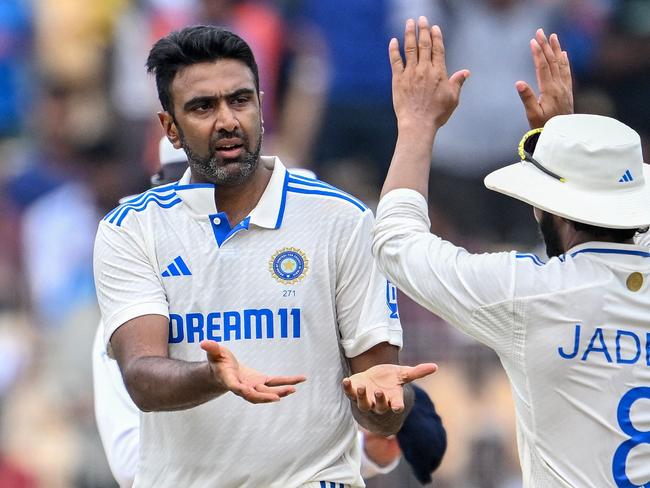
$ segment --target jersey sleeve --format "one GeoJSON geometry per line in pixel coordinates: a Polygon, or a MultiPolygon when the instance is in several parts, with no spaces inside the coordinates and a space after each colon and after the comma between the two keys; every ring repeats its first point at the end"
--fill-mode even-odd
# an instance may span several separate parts
{"type": "Polygon", "coordinates": [[[413,190],[399,189],[391,192],[382,199],[379,205],[373,243],[373,251],[379,266],[398,287],[418,303],[466,333],[498,351],[507,346],[514,324],[514,316],[501,316],[499,320],[482,320],[481,309],[497,303],[512,301],[515,288],[515,258],[513,253],[472,254],[450,243],[431,233],[427,203],[423,196],[413,190]]]}
{"type": "Polygon", "coordinates": [[[402,331],[398,313],[396,289],[379,270],[371,253],[371,244],[373,217],[370,211],[366,210],[352,232],[337,265],[336,304],[337,317],[342,346],[347,357],[355,357],[383,341],[402,348],[402,331]]]}
{"type": "Polygon", "coordinates": [[[139,454],[140,413],[126,390],[117,362],[107,356],[103,341],[104,326],[100,323],[94,341],[92,355],[94,401],[95,416],[98,429],[111,472],[121,487],[130,487],[133,483],[138,462],[139,454]]]}
{"type": "Polygon", "coordinates": [[[104,343],[109,344],[110,338],[117,328],[126,322],[139,316],[153,314],[169,317],[166,295],[158,273],[142,237],[130,229],[109,224],[101,221],[95,242],[94,257],[94,272],[97,297],[105,326],[104,343]]]}

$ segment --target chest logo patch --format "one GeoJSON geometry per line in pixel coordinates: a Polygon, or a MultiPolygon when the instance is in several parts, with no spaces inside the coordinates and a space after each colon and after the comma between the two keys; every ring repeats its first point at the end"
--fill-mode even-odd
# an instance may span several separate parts
{"type": "Polygon", "coordinates": [[[292,247],[288,247],[276,251],[269,262],[269,270],[274,278],[279,282],[285,284],[294,284],[302,280],[306,275],[309,268],[309,261],[306,255],[302,250],[292,247]]]}

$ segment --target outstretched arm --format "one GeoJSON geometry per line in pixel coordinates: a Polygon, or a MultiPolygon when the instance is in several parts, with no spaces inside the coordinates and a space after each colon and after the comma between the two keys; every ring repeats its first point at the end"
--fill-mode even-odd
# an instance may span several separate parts
{"type": "Polygon", "coordinates": [[[213,341],[203,340],[200,347],[206,352],[206,361],[190,362],[169,358],[167,348],[168,318],[158,315],[144,315],[131,320],[119,327],[111,337],[111,344],[129,394],[137,406],[144,411],[169,411],[191,408],[228,392],[232,392],[251,403],[262,403],[275,402],[295,391],[294,385],[305,380],[305,376],[268,376],[238,363],[234,355],[225,347],[213,341]]]}
{"type": "Polygon", "coordinates": [[[469,70],[461,70],[448,77],[445,61],[445,54],[442,32],[438,26],[430,27],[426,17],[420,16],[417,22],[410,18],[406,24],[404,39],[404,60],[401,55],[397,39],[391,39],[389,46],[389,55],[392,73],[392,84],[393,104],[397,119],[398,138],[388,174],[382,190],[382,196],[397,188],[411,188],[427,197],[428,181],[432,147],[437,130],[447,121],[458,104],[461,87],[469,75],[469,70]]]}
{"type": "Polygon", "coordinates": [[[572,77],[567,52],[562,50],[558,36],[553,33],[548,39],[542,29],[538,29],[534,38],[530,42],[531,51],[535,67],[536,76],[539,93],[539,98],[530,85],[524,81],[516,81],[515,86],[522,101],[526,114],[531,129],[543,127],[548,120],[554,116],[573,113],[572,77]]]}

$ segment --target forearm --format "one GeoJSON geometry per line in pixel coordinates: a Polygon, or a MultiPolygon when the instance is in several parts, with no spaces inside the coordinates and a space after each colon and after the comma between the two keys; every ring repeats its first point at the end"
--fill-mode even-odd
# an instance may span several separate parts
{"type": "Polygon", "coordinates": [[[417,191],[426,198],[428,197],[428,184],[431,160],[431,152],[437,128],[433,125],[422,121],[398,121],[398,138],[393,156],[381,194],[382,197],[392,190],[399,188],[409,188],[417,191]]]}
{"type": "Polygon", "coordinates": [[[361,426],[374,433],[385,436],[396,434],[400,429],[411,409],[414,401],[414,393],[412,387],[408,384],[403,385],[404,405],[404,409],[400,412],[394,412],[390,410],[383,414],[378,414],[371,411],[364,411],[360,410],[356,402],[352,401],[351,403],[353,415],[355,419],[361,426]]]}
{"type": "Polygon", "coordinates": [[[152,411],[168,411],[188,409],[197,406],[225,393],[227,389],[214,378],[208,362],[189,362],[162,357],[149,356],[135,359],[128,364],[123,372],[124,381],[131,397],[140,410],[147,412],[152,411]]]}

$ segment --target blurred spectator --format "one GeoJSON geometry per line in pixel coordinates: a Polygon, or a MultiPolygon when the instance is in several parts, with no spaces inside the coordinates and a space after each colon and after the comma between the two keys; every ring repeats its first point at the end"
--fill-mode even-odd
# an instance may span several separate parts
{"type": "Polygon", "coordinates": [[[635,128],[641,135],[644,146],[645,161],[650,159],[650,119],[647,114],[650,106],[650,3],[646,0],[619,0],[614,3],[614,8],[600,44],[600,48],[592,76],[597,85],[600,85],[614,105],[612,116],[635,128]]]}
{"type": "Polygon", "coordinates": [[[322,104],[309,102],[308,106],[321,127],[314,133],[314,137],[307,145],[311,155],[307,154],[305,164],[313,164],[316,173],[326,180],[338,184],[344,179],[344,188],[359,195],[351,185],[370,185],[376,190],[382,180],[391,157],[396,128],[390,95],[391,77],[386,53],[388,41],[391,35],[391,2],[387,0],[357,0],[350,2],[343,0],[304,0],[291,2],[293,23],[308,25],[318,30],[325,43],[326,66],[318,69],[323,74],[312,89],[314,98],[326,96],[321,115],[318,111],[322,104]]]}
{"type": "Polygon", "coordinates": [[[31,93],[35,87],[30,77],[32,41],[32,14],[29,2],[25,0],[5,0],[0,3],[0,141],[5,137],[18,135],[22,133],[30,105],[29,101],[31,93]]]}

